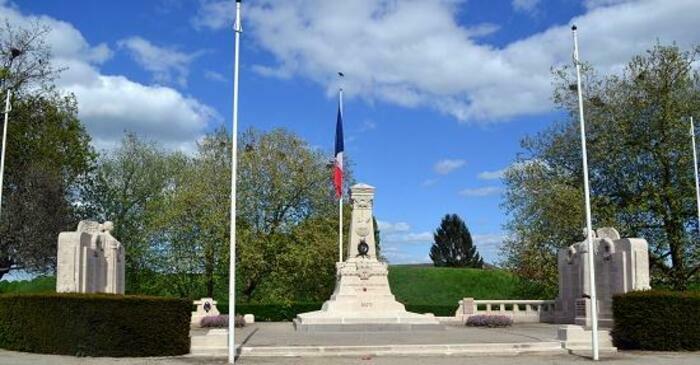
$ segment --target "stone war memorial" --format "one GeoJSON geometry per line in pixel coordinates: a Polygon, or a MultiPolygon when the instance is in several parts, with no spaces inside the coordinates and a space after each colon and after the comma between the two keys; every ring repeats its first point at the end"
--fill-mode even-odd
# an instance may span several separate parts
{"type": "Polygon", "coordinates": [[[94,221],[84,220],[79,223],[76,231],[60,233],[58,239],[56,292],[125,294],[125,254],[123,245],[111,234],[113,227],[112,222],[108,221],[101,224],[94,221]]]}
{"type": "MultiPolygon", "coordinates": [[[[608,227],[597,229],[594,235],[594,259],[598,302],[599,322],[601,326],[608,327],[612,325],[612,296],[632,291],[645,290],[650,290],[648,247],[646,240],[637,238],[621,238],[619,233],[613,228],[608,227]]],[[[559,294],[556,300],[555,320],[559,323],[574,323],[578,325],[590,326],[590,313],[591,309],[588,264],[591,255],[588,254],[586,240],[560,250],[558,254],[559,294]]]]}
{"type": "MultiPolygon", "coordinates": [[[[616,229],[609,227],[597,229],[593,235],[593,255],[588,252],[586,239],[558,251],[559,294],[555,302],[555,323],[574,325],[559,328],[559,338],[566,342],[590,342],[590,334],[587,330],[591,325],[591,297],[588,260],[594,259],[599,326],[610,329],[613,325],[612,306],[613,295],[636,291],[651,289],[649,273],[648,243],[642,238],[622,238],[616,229]]],[[[609,330],[600,330],[601,343],[611,345],[609,341],[609,330]]]]}
{"type": "Polygon", "coordinates": [[[297,331],[314,332],[339,331],[392,331],[403,330],[438,329],[442,328],[439,322],[434,316],[407,312],[403,304],[397,301],[391,291],[388,279],[388,264],[377,259],[373,222],[374,187],[364,184],[355,184],[351,189],[352,215],[346,261],[336,263],[336,284],[334,292],[329,300],[324,303],[321,310],[298,315],[294,322],[297,331]]]}

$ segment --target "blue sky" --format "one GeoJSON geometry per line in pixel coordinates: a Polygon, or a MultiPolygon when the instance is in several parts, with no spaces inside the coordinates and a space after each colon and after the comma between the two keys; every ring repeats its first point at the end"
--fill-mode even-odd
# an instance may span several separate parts
{"type": "MultiPolygon", "coordinates": [[[[334,134],[336,71],[344,71],[346,154],[353,160],[356,179],[377,187],[375,213],[381,223],[384,251],[392,263],[427,262],[432,232],[444,214],[457,213],[465,219],[482,254],[490,262],[496,261],[507,213],[500,208],[502,188],[499,173],[515,160],[521,137],[540,131],[562,116],[551,105],[550,67],[571,62],[570,25],[576,22],[579,26],[582,57],[603,72],[620,72],[626,60],[661,40],[687,47],[700,41],[694,29],[700,21],[700,1],[550,0],[428,0],[416,1],[372,0],[340,1],[319,0],[251,1],[244,2],[240,112],[241,130],[251,126],[262,129],[283,127],[293,131],[315,146],[331,152],[334,134]]],[[[0,16],[22,25],[34,20],[53,27],[49,40],[59,65],[69,67],[57,82],[60,88],[77,96],[81,115],[98,148],[112,148],[126,129],[159,141],[168,148],[191,150],[201,135],[223,124],[230,125],[233,36],[232,30],[233,0],[14,1],[0,0],[0,16]]]]}

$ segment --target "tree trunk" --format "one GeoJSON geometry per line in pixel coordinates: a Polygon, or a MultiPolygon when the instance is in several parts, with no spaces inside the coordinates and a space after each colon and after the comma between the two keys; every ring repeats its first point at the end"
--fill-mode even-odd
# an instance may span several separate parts
{"type": "Polygon", "coordinates": [[[7,274],[12,270],[12,266],[14,265],[14,260],[8,257],[0,257],[0,280],[7,274]]]}
{"type": "Polygon", "coordinates": [[[213,298],[214,294],[214,270],[215,266],[213,260],[213,258],[209,255],[207,255],[205,267],[205,273],[206,287],[207,297],[213,298]]]}

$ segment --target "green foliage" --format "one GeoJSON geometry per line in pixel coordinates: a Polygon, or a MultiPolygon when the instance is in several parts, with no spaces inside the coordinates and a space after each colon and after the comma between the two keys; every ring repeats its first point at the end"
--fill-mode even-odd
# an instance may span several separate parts
{"type": "MultiPolygon", "coordinates": [[[[654,284],[667,284],[678,290],[685,290],[700,268],[700,239],[696,220],[692,153],[690,141],[688,116],[700,114],[699,76],[693,66],[698,51],[683,52],[678,47],[657,45],[644,55],[634,57],[621,75],[598,76],[590,67],[584,67],[584,91],[593,221],[594,227],[615,226],[624,237],[644,237],[649,243],[654,284]]],[[[504,265],[524,277],[553,288],[557,285],[556,253],[558,249],[583,240],[582,229],[585,225],[581,150],[576,87],[572,67],[565,67],[555,71],[554,102],[567,113],[567,119],[537,135],[523,140],[522,145],[525,151],[505,175],[506,193],[503,208],[511,214],[507,226],[509,238],[504,245],[504,265]]]]}
{"type": "MultiPolygon", "coordinates": [[[[245,301],[270,303],[325,300],[333,290],[335,267],[338,255],[337,208],[328,162],[328,156],[310,147],[307,142],[287,131],[279,129],[264,133],[252,129],[244,133],[239,144],[239,177],[238,194],[239,220],[245,223],[248,229],[240,234],[238,272],[241,294],[245,301]]],[[[345,184],[350,184],[353,178],[347,168],[345,184]]],[[[350,224],[344,224],[346,231],[350,224]]]]}
{"type": "Polygon", "coordinates": [[[434,234],[434,242],[430,250],[430,257],[436,267],[458,267],[483,268],[483,261],[473,244],[471,235],[463,220],[457,214],[447,214],[442,220],[440,225],[434,234]]]}
{"type": "MultiPolygon", "coordinates": [[[[298,314],[317,310],[321,309],[323,302],[307,303],[302,302],[296,303],[285,303],[263,304],[251,303],[241,304],[237,304],[236,311],[237,315],[254,314],[256,321],[265,322],[292,321],[298,314]]],[[[220,304],[216,306],[222,314],[229,314],[229,306],[226,304],[220,304]]]]}
{"type": "Polygon", "coordinates": [[[2,219],[0,223],[0,279],[11,270],[22,270],[33,273],[48,273],[55,267],[55,246],[58,233],[77,223],[77,218],[73,203],[77,188],[92,165],[94,154],[89,143],[90,139],[77,117],[77,106],[73,95],[63,96],[55,90],[53,82],[60,70],[54,68],[51,59],[51,50],[46,41],[50,28],[35,23],[22,26],[5,21],[0,27],[0,63],[4,66],[0,72],[3,100],[9,88],[12,92],[12,110],[9,117],[3,193],[2,219]],[[18,59],[12,60],[12,48],[22,52],[18,59]]]}
{"type": "Polygon", "coordinates": [[[372,217],[373,222],[374,232],[373,232],[375,243],[376,255],[378,260],[381,261],[387,261],[383,254],[381,252],[381,234],[377,220],[375,216],[372,217]]]}
{"type": "Polygon", "coordinates": [[[658,351],[700,351],[700,292],[643,291],[613,296],[613,310],[614,326],[612,334],[615,345],[622,349],[636,349],[658,351]]]}
{"type": "MultiPolygon", "coordinates": [[[[102,221],[109,220],[114,222],[115,228],[112,234],[124,244],[126,252],[127,293],[152,293],[152,275],[158,263],[159,242],[154,240],[154,234],[157,230],[157,221],[162,215],[162,201],[187,161],[183,154],[167,152],[152,142],[144,141],[131,134],[126,134],[117,149],[101,155],[96,168],[90,176],[89,183],[82,186],[81,196],[83,200],[81,216],[102,221]]],[[[180,291],[181,296],[188,295],[180,291]]]]}
{"type": "Polygon", "coordinates": [[[49,277],[39,277],[31,280],[11,281],[0,281],[0,294],[9,293],[17,294],[24,293],[54,293],[56,289],[56,278],[51,276],[49,277]]]}
{"type": "MultiPolygon", "coordinates": [[[[227,280],[228,274],[229,241],[230,191],[231,139],[222,128],[215,132],[204,137],[198,146],[197,154],[191,158],[183,159],[173,177],[172,187],[154,205],[153,210],[159,212],[153,222],[153,232],[148,241],[157,242],[157,252],[152,253],[151,270],[170,273],[170,282],[165,284],[179,295],[192,297],[200,292],[207,297],[213,297],[218,284],[227,280]]],[[[246,229],[244,223],[239,231],[246,229]]]]}
{"type": "Polygon", "coordinates": [[[6,162],[4,181],[2,219],[0,223],[0,278],[11,270],[21,269],[30,272],[46,273],[55,268],[56,252],[56,240],[59,232],[75,228],[78,218],[73,203],[76,190],[84,181],[93,163],[95,155],[90,144],[90,138],[77,117],[76,101],[71,97],[62,97],[50,92],[39,95],[27,95],[13,101],[12,115],[8,127],[6,162]]]}
{"type": "MultiPolygon", "coordinates": [[[[227,298],[229,259],[229,219],[231,138],[223,128],[204,137],[193,156],[169,152],[152,143],[127,135],[118,149],[102,156],[89,184],[84,188],[84,216],[114,221],[116,230],[114,235],[122,240],[127,250],[127,292],[195,298],[206,296],[227,298]]],[[[239,138],[237,242],[237,295],[245,301],[269,303],[324,300],[333,289],[336,260],[338,256],[336,207],[327,156],[311,147],[299,137],[285,130],[262,132],[250,129],[239,138]]],[[[346,183],[352,183],[351,175],[346,175],[346,183]]]]}
{"type": "Polygon", "coordinates": [[[189,335],[191,303],[187,300],[132,296],[69,294],[34,294],[22,295],[6,294],[0,296],[0,348],[17,351],[84,356],[136,357],[147,356],[169,356],[189,353],[190,345],[189,335]]]}
{"type": "Polygon", "coordinates": [[[405,306],[406,310],[410,312],[423,314],[430,313],[436,316],[454,316],[456,311],[458,307],[458,303],[456,302],[453,304],[406,304],[405,306]]]}

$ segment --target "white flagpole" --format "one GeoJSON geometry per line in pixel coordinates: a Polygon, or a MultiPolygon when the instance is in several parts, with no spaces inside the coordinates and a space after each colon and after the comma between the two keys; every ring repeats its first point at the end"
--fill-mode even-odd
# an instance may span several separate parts
{"type": "MultiPolygon", "coordinates": [[[[4,186],[4,170],[6,150],[7,140],[7,134],[9,119],[9,114],[12,110],[11,103],[12,89],[8,86],[9,82],[9,75],[5,74],[2,85],[6,91],[6,96],[4,114],[4,120],[2,140],[2,147],[0,159],[0,214],[2,209],[2,202],[4,186]]],[[[9,65],[4,69],[9,73],[11,69],[14,59],[22,55],[25,52],[16,48],[10,48],[10,56],[9,65]]]]}
{"type": "Polygon", "coordinates": [[[0,159],[0,213],[2,209],[2,201],[4,186],[4,171],[6,150],[7,140],[7,134],[9,119],[9,114],[11,110],[11,96],[12,92],[10,88],[6,88],[6,97],[4,113],[4,120],[2,140],[2,147],[0,159]]]}
{"type": "Polygon", "coordinates": [[[237,145],[238,123],[238,100],[239,68],[240,34],[242,33],[241,18],[241,0],[236,0],[236,15],[234,27],[235,36],[234,55],[234,74],[233,107],[232,146],[231,175],[230,230],[229,300],[228,347],[228,363],[234,364],[236,352],[235,347],[235,290],[236,246],[236,200],[237,194],[236,190],[237,168],[237,145]]]}
{"type": "MultiPolygon", "coordinates": [[[[342,178],[341,181],[341,186],[339,200],[339,262],[343,262],[343,199],[342,178]]],[[[343,90],[341,86],[339,89],[339,109],[341,117],[341,122],[343,117],[343,90]]],[[[345,164],[343,160],[343,165],[345,164]]],[[[341,157],[344,159],[344,156],[341,157]]],[[[344,165],[343,169],[344,170],[344,165]]]]}
{"type": "Polygon", "coordinates": [[[599,360],[598,335],[598,316],[597,299],[595,279],[595,260],[593,247],[590,193],[586,141],[586,137],[583,104],[581,73],[577,35],[577,28],[574,24],[572,28],[574,47],[574,62],[576,67],[579,114],[581,134],[582,158],[584,181],[587,234],[587,239],[588,261],[591,308],[592,330],[592,342],[593,360],[599,360]]]}
{"type": "Polygon", "coordinates": [[[692,141],[694,169],[695,177],[697,209],[698,217],[698,229],[700,232],[700,182],[698,170],[697,153],[695,138],[695,130],[694,123],[692,115],[690,118],[691,130],[691,137],[692,141]]]}

